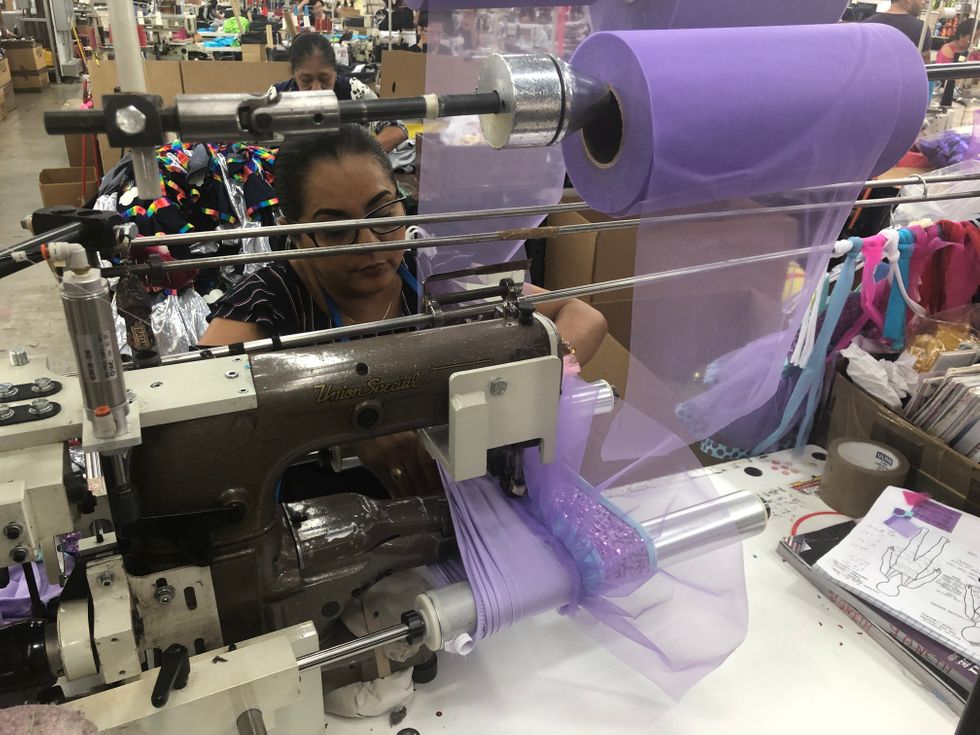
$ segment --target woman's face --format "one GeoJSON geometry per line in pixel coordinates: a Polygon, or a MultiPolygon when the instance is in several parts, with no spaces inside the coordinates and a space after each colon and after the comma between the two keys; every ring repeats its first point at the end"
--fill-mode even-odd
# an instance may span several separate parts
{"type": "Polygon", "coordinates": [[[326,63],[321,54],[314,53],[301,61],[293,71],[293,78],[300,91],[314,91],[333,90],[337,77],[336,68],[326,63]]]}
{"type": "MultiPolygon", "coordinates": [[[[362,218],[398,198],[397,190],[390,177],[371,155],[345,155],[339,161],[319,159],[311,166],[304,184],[304,204],[300,222],[324,222],[362,218]]],[[[393,280],[398,279],[397,270],[404,256],[404,250],[341,255],[304,261],[315,273],[318,280],[332,296],[347,298],[363,298],[393,288],[393,280]]],[[[405,240],[405,228],[401,227],[390,233],[380,236],[367,228],[358,231],[355,242],[359,244],[405,240]]],[[[310,235],[301,235],[297,244],[303,248],[319,247],[310,235]]],[[[381,211],[382,215],[404,215],[403,205],[397,204],[390,209],[398,211],[381,211]]]]}

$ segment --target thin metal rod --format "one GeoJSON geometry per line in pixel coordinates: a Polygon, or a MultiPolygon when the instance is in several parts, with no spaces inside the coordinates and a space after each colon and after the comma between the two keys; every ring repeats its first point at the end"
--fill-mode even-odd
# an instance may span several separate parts
{"type": "MultiPolygon", "coordinates": [[[[270,226],[261,228],[261,235],[267,236],[315,233],[376,226],[380,224],[421,225],[439,222],[451,222],[569,212],[587,211],[591,208],[584,202],[569,203],[443,213],[437,213],[384,218],[360,219],[314,223],[304,223],[270,226]]],[[[131,246],[148,246],[165,244],[169,246],[192,244],[213,240],[228,240],[255,236],[256,228],[239,228],[172,235],[159,235],[139,238],[132,241],[131,246]]]]}
{"type": "MultiPolygon", "coordinates": [[[[588,211],[592,208],[585,201],[556,204],[429,214],[373,219],[355,219],[329,222],[277,225],[262,228],[262,236],[286,235],[336,231],[377,225],[381,222],[408,226],[429,224],[439,222],[453,222],[545,214],[588,211]]],[[[980,180],[980,173],[948,174],[921,177],[910,177],[841,183],[803,189],[797,192],[827,191],[837,189],[850,189],[859,185],[865,188],[884,188],[920,184],[924,181],[926,185],[976,180],[980,180]]],[[[256,228],[238,228],[203,232],[143,237],[133,240],[131,245],[135,247],[147,247],[159,245],[172,246],[255,236],[256,228]]]]}
{"type": "Polygon", "coordinates": [[[297,663],[300,671],[332,665],[391,643],[405,640],[409,632],[409,627],[404,624],[399,624],[369,635],[357,638],[347,643],[318,651],[298,658],[297,663]]]}
{"type": "MultiPolygon", "coordinates": [[[[451,245],[476,245],[495,242],[557,237],[576,234],[627,229],[642,225],[730,219],[744,216],[808,212],[839,206],[853,207],[853,200],[843,202],[824,202],[799,205],[777,206],[645,217],[568,225],[522,228],[470,234],[427,238],[419,240],[403,240],[320,248],[313,248],[175,260],[152,265],[148,263],[129,264],[107,268],[103,271],[108,277],[128,273],[159,273],[178,270],[206,268],[214,266],[301,260],[350,254],[434,248],[451,245]]],[[[862,201],[860,207],[867,208],[974,197],[980,197],[979,191],[974,191],[918,197],[896,197],[862,201]]],[[[253,237],[266,228],[256,228],[249,231],[253,237]]]]}
{"type": "MultiPolygon", "coordinates": [[[[239,346],[208,347],[198,352],[179,353],[162,358],[162,364],[167,365],[228,356],[241,353],[254,354],[275,349],[286,349],[339,340],[344,338],[361,337],[384,332],[436,326],[439,320],[431,314],[421,314],[284,336],[277,340],[265,339],[246,342],[239,346]]],[[[618,290],[683,276],[740,266],[827,252],[831,246],[822,245],[780,251],[669,270],[643,276],[636,276],[550,291],[522,297],[523,301],[535,304],[618,290]]],[[[493,313],[499,309],[499,303],[492,302],[453,310],[451,314],[454,320],[481,316],[493,313]]]]}
{"type": "Polygon", "coordinates": [[[635,276],[554,290],[526,296],[521,300],[534,304],[567,299],[635,287],[673,278],[715,271],[729,268],[827,252],[831,247],[827,245],[815,246],[778,251],[759,255],[731,259],[681,268],[640,276],[635,276]]]}
{"type": "MultiPolygon", "coordinates": [[[[431,314],[419,314],[378,321],[283,336],[277,340],[269,339],[254,340],[242,343],[241,348],[247,355],[274,349],[300,347],[318,343],[365,336],[385,332],[403,331],[433,326],[438,322],[431,314]]],[[[161,364],[166,365],[183,363],[238,354],[238,347],[233,351],[231,346],[206,347],[198,352],[180,353],[166,356],[161,359],[161,364]]],[[[492,303],[460,308],[452,311],[452,317],[462,319],[482,316],[498,310],[499,303],[492,303]]]]}
{"type": "Polygon", "coordinates": [[[931,64],[926,64],[925,66],[927,77],[930,81],[942,81],[952,79],[966,79],[980,76],[980,62],[961,62],[963,63],[931,64]]]}
{"type": "Polygon", "coordinates": [[[0,258],[8,256],[15,252],[30,250],[39,246],[50,242],[74,239],[81,232],[82,227],[81,223],[71,223],[46,232],[8,247],[0,251],[0,258]]]}

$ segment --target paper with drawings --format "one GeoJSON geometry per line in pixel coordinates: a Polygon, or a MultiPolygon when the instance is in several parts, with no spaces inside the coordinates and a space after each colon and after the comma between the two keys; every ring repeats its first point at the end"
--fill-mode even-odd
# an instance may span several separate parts
{"type": "Polygon", "coordinates": [[[980,654],[980,519],[931,500],[928,496],[889,486],[882,494],[865,517],[845,539],[819,561],[816,567],[836,582],[895,615],[961,654],[975,660],[980,654]]]}

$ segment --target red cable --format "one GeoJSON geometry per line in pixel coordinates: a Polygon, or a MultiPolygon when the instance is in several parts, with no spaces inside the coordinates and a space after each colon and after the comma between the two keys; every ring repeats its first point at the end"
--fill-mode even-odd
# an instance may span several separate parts
{"type": "Polygon", "coordinates": [[[833,515],[841,516],[842,514],[835,511],[822,511],[820,512],[814,512],[803,516],[797,519],[792,526],[789,535],[793,536],[797,535],[800,525],[807,520],[820,516],[833,515]]]}

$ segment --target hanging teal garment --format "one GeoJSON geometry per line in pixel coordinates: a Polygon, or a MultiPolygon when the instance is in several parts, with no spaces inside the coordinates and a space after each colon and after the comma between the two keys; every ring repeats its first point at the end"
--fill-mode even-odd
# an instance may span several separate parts
{"type": "Polygon", "coordinates": [[[823,382],[828,350],[853,282],[857,260],[863,246],[862,238],[851,237],[851,247],[842,266],[837,285],[830,295],[823,323],[806,364],[787,403],[779,426],[767,437],[756,445],[750,454],[756,455],[764,452],[787,432],[801,406],[806,406],[797,432],[796,447],[803,447],[811,430],[823,382]]]}

